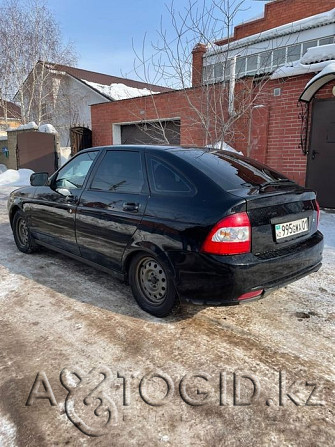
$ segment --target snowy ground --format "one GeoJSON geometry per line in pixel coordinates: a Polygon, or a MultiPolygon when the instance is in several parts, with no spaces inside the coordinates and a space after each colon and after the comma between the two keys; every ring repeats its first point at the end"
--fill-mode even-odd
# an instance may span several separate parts
{"type": "MultiPolygon", "coordinates": [[[[331,446],[335,438],[334,397],[335,249],[335,214],[321,212],[321,228],[325,235],[324,265],[320,271],[273,294],[261,301],[237,307],[214,308],[182,307],[181,313],[161,321],[144,313],[135,304],[128,287],[102,273],[62,256],[45,250],[33,255],[24,255],[17,250],[14,244],[6,212],[6,199],[11,188],[0,186],[0,359],[0,446],[143,446],[331,446]],[[46,374],[55,400],[33,398],[27,407],[28,397],[38,371],[46,374]],[[112,412],[112,425],[108,425],[105,412],[101,417],[93,415],[99,400],[82,402],[104,377],[105,381],[91,396],[100,398],[112,412]],[[159,373],[171,377],[169,392],[163,379],[152,379],[149,386],[139,385],[144,374],[159,373]],[[60,383],[60,374],[64,367],[78,376],[67,374],[67,386],[71,391],[66,409],[64,403],[68,392],[60,383]],[[75,423],[81,417],[82,429],[103,436],[91,437],[79,430],[70,420],[65,409],[75,423]],[[250,378],[241,380],[241,397],[243,406],[238,398],[238,376],[243,372],[250,378]],[[144,401],[160,400],[161,406],[150,405],[144,401]],[[253,382],[258,391],[252,401],[253,382]],[[105,376],[97,374],[104,369],[105,376]]],[[[41,383],[37,392],[45,394],[41,383]]]]}

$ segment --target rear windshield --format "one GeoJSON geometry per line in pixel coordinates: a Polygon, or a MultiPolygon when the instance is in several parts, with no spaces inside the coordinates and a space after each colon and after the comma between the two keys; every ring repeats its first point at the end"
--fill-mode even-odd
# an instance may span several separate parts
{"type": "Polygon", "coordinates": [[[253,186],[257,187],[267,182],[277,181],[279,179],[286,179],[286,177],[255,161],[226,151],[218,151],[210,152],[206,150],[190,149],[186,149],[177,152],[176,154],[201,171],[209,177],[225,190],[231,191],[243,188],[249,188],[253,186]]]}

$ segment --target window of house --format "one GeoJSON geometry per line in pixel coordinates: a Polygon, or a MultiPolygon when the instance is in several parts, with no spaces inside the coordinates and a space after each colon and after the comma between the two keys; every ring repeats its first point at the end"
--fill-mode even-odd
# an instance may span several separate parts
{"type": "Polygon", "coordinates": [[[267,68],[271,67],[272,51],[266,51],[268,52],[261,53],[260,56],[260,62],[259,67],[261,71],[265,68],[267,68]]]}
{"type": "Polygon", "coordinates": [[[290,63],[291,63],[300,59],[301,55],[301,44],[298,44],[288,47],[287,52],[287,62],[290,63]]]}
{"type": "Polygon", "coordinates": [[[203,76],[205,81],[209,81],[209,80],[213,79],[213,73],[214,65],[208,65],[204,67],[204,71],[203,76]]]}
{"type": "Polygon", "coordinates": [[[286,48],[278,48],[273,51],[273,67],[276,67],[284,64],[286,59],[286,48]]]}
{"type": "Polygon", "coordinates": [[[252,74],[252,73],[256,73],[258,66],[258,55],[247,56],[247,73],[252,74]]]}
{"type": "Polygon", "coordinates": [[[236,60],[236,75],[241,75],[245,73],[246,69],[246,58],[244,57],[238,57],[236,60]]]}
{"type": "Polygon", "coordinates": [[[125,151],[107,151],[95,174],[91,185],[91,189],[104,190],[102,191],[129,193],[137,194],[142,192],[144,181],[143,170],[141,160],[141,156],[139,152],[125,151]]]}
{"type": "Polygon", "coordinates": [[[218,63],[214,65],[214,77],[215,79],[219,79],[223,77],[223,65],[222,63],[218,63]]]}
{"type": "Polygon", "coordinates": [[[323,38],[319,40],[319,44],[320,46],[325,45],[331,44],[334,43],[334,37],[325,37],[327,38],[323,38]]]}
{"type": "Polygon", "coordinates": [[[312,40],[314,41],[305,42],[303,45],[303,54],[305,54],[309,48],[317,46],[317,40],[312,40]]]}

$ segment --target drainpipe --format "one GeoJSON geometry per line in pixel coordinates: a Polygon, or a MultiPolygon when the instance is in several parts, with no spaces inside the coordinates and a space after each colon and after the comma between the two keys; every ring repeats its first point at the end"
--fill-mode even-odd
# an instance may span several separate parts
{"type": "Polygon", "coordinates": [[[234,101],[234,96],[236,80],[236,62],[237,56],[235,56],[231,59],[230,64],[230,70],[229,91],[229,98],[228,111],[230,116],[232,116],[235,114],[234,101]]]}

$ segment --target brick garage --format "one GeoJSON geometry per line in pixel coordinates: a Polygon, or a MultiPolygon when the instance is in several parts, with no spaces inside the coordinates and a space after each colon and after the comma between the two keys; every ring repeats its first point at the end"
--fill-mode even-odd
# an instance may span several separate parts
{"type": "MultiPolygon", "coordinates": [[[[307,151],[310,147],[309,134],[304,131],[299,104],[299,98],[308,82],[315,76],[315,71],[310,70],[310,74],[296,74],[277,79],[245,77],[237,80],[235,92],[241,92],[249,82],[251,89],[250,108],[234,123],[229,134],[225,136],[225,141],[237,150],[270,166],[285,174],[302,185],[306,184],[306,168],[311,159],[302,153],[301,139],[307,138],[307,151]]],[[[205,45],[199,44],[193,49],[192,88],[184,91],[173,91],[142,98],[138,98],[103,104],[94,105],[91,109],[92,119],[93,145],[106,145],[119,143],[116,133],[117,125],[154,121],[158,119],[165,120],[180,119],[180,144],[202,146],[206,144],[206,133],[195,110],[205,108],[207,103],[209,109],[215,110],[214,98],[218,98],[218,89],[222,92],[223,105],[225,109],[225,116],[228,117],[228,95],[229,83],[215,82],[204,85],[203,68],[207,50],[205,45]]],[[[333,0],[308,1],[308,9],[304,0],[277,0],[265,5],[264,18],[238,26],[230,42],[235,42],[300,19],[327,12],[331,13],[335,5],[333,0]]],[[[333,92],[335,81],[330,81],[316,93],[309,107],[309,125],[310,127],[314,101],[320,99],[334,99],[333,92]]],[[[238,108],[239,96],[235,94],[235,107],[238,108]]],[[[225,45],[226,41],[215,42],[218,46],[225,45]]],[[[320,30],[323,25],[318,25],[320,30]]]]}
{"type": "MultiPolygon", "coordinates": [[[[250,111],[236,123],[235,130],[236,137],[228,142],[237,150],[275,168],[301,184],[305,184],[306,164],[306,157],[300,148],[301,132],[301,121],[298,100],[305,86],[312,76],[306,75],[280,80],[268,81],[263,87],[261,96],[250,111]],[[281,91],[280,96],[274,96],[274,91],[278,87],[281,91]]],[[[201,87],[188,90],[187,94],[182,91],[169,92],[148,97],[144,97],[95,105],[91,109],[94,146],[114,144],[115,140],[113,136],[113,125],[142,121],[155,121],[158,115],[163,120],[179,118],[181,124],[180,133],[182,145],[192,145],[201,146],[205,144],[204,133],[197,115],[190,106],[190,99],[196,103],[201,94],[201,87]]],[[[331,98],[335,81],[321,88],[317,94],[316,98],[331,98]]]]}

